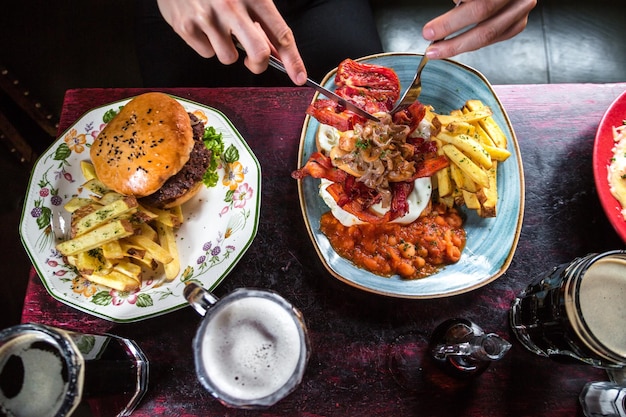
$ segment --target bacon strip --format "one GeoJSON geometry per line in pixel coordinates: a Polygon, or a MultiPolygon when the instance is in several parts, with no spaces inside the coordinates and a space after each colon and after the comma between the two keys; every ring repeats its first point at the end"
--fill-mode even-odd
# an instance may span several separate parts
{"type": "Polygon", "coordinates": [[[293,179],[302,179],[308,176],[319,179],[324,178],[334,182],[342,183],[345,182],[346,178],[349,174],[333,166],[329,157],[319,152],[314,152],[309,158],[306,164],[301,168],[292,172],[291,175],[293,179]]]}

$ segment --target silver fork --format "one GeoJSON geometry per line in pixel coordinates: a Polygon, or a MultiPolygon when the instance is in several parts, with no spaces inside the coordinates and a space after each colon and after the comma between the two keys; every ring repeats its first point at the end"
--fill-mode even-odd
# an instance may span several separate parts
{"type": "MultiPolygon", "coordinates": [[[[425,50],[419,63],[414,77],[410,86],[404,93],[390,112],[392,114],[405,109],[416,101],[421,93],[422,87],[421,74],[429,59],[426,55],[426,51],[430,46],[439,41],[432,41],[425,50]]],[[[455,8],[461,4],[461,1],[456,1],[455,8]]]]}

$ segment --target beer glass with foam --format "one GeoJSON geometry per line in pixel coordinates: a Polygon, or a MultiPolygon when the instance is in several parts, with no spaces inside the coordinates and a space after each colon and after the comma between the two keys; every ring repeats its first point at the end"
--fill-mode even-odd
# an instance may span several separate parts
{"type": "Polygon", "coordinates": [[[0,415],[39,417],[62,417],[77,414],[83,416],[96,415],[100,417],[130,415],[146,392],[148,381],[148,361],[144,354],[133,341],[109,334],[87,334],[69,331],[38,324],[29,323],[14,326],[0,332],[0,415]]]}
{"type": "Polygon", "coordinates": [[[597,367],[608,369],[616,375],[626,364],[626,251],[620,250],[588,255],[558,266],[532,283],[514,300],[510,313],[510,321],[512,329],[521,343],[529,350],[540,355],[553,358],[573,358],[597,367]]]}
{"type": "Polygon", "coordinates": [[[263,408],[271,406],[293,392],[301,382],[308,361],[310,349],[307,331],[302,315],[295,307],[274,291],[246,288],[238,289],[219,299],[198,285],[189,282],[184,289],[185,297],[194,309],[204,317],[193,340],[194,360],[198,379],[207,390],[225,406],[236,408],[263,408]]]}

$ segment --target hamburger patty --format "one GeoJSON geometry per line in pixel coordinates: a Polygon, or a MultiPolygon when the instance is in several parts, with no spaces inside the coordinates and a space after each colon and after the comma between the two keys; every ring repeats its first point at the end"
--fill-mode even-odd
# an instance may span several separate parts
{"type": "Polygon", "coordinates": [[[195,186],[202,181],[203,176],[210,164],[212,152],[206,148],[203,141],[204,131],[204,124],[194,115],[189,112],[193,131],[194,146],[190,154],[189,160],[178,173],[168,179],[161,188],[154,193],[140,199],[140,203],[155,207],[162,207],[175,200],[186,193],[195,186]]]}

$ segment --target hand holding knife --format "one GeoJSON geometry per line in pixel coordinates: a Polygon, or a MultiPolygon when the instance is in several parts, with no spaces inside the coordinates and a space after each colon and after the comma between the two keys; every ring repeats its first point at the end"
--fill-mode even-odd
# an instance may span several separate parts
{"type": "MultiPolygon", "coordinates": [[[[309,78],[308,77],[305,84],[311,87],[329,99],[336,102],[350,111],[362,117],[378,122],[381,120],[342,97],[322,86],[318,83],[309,78]]],[[[272,55],[269,56],[269,65],[274,68],[279,70],[282,72],[287,73],[285,66],[280,60],[272,55]]],[[[245,50],[239,42],[235,38],[234,40],[237,48],[245,52],[245,50]]]]}

